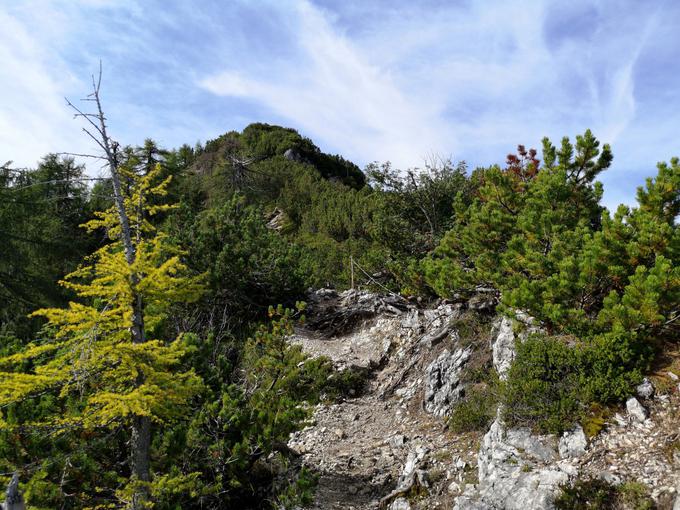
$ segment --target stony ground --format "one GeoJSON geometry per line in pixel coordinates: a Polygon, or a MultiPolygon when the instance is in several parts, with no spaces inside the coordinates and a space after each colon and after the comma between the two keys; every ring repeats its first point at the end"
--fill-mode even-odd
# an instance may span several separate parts
{"type": "MultiPolygon", "coordinates": [[[[320,476],[314,509],[377,509],[383,499],[386,506],[399,497],[388,497],[397,487],[406,469],[415,469],[427,475],[428,492],[422,491],[419,505],[423,508],[450,508],[452,498],[462,485],[476,476],[475,458],[481,434],[455,435],[446,430],[445,420],[425,411],[423,407],[426,368],[444,349],[453,347],[456,341],[455,332],[442,333],[442,328],[458,313],[451,307],[427,311],[410,306],[400,311],[389,309],[373,317],[362,314],[355,327],[338,335],[326,334],[311,328],[299,328],[293,341],[302,345],[308,353],[329,356],[339,369],[350,366],[371,367],[372,373],[364,394],[335,403],[317,406],[312,425],[294,435],[288,445],[302,455],[303,463],[313,468],[320,476]],[[433,332],[441,337],[435,347],[430,343],[433,332]]],[[[336,310],[338,303],[327,307],[323,310],[336,310]]]]}
{"type": "Polygon", "coordinates": [[[648,418],[633,415],[624,408],[609,417],[603,430],[585,445],[585,453],[565,457],[557,449],[558,438],[546,439],[552,445],[540,462],[528,455],[543,440],[522,429],[487,433],[452,434],[446,427],[445,416],[462,390],[457,383],[462,366],[473,364],[480,348],[491,358],[500,374],[512,355],[513,333],[499,319],[494,339],[479,339],[477,346],[463,340],[457,327],[463,307],[449,304],[426,310],[401,300],[360,293],[336,294],[329,291],[315,294],[308,327],[298,329],[292,341],[301,344],[309,354],[329,356],[339,370],[354,366],[368,368],[372,374],[363,395],[317,406],[311,425],[291,437],[288,446],[301,454],[301,462],[320,475],[313,509],[375,509],[406,510],[448,508],[496,510],[506,508],[549,509],[558,483],[581,477],[602,477],[614,483],[632,481],[643,483],[650,489],[659,510],[680,510],[673,507],[680,484],[680,389],[673,373],[661,373],[654,384],[664,389],[653,396],[638,397],[648,418]],[[465,352],[472,348],[471,360],[465,352]]]}
{"type": "Polygon", "coordinates": [[[604,430],[593,439],[586,454],[579,459],[578,465],[582,473],[591,476],[604,476],[614,482],[631,481],[640,482],[651,488],[653,497],[659,502],[659,508],[672,508],[670,501],[674,500],[680,485],[680,393],[679,388],[673,388],[669,394],[658,396],[653,399],[641,400],[649,411],[649,418],[641,423],[631,419],[622,412],[612,417],[604,430]]]}
{"type": "MultiPolygon", "coordinates": [[[[426,508],[450,508],[451,495],[447,487],[454,481],[459,485],[474,476],[475,466],[471,464],[476,455],[478,437],[455,436],[444,430],[442,420],[420,412],[413,412],[399,404],[399,399],[393,398],[385,401],[370,395],[337,404],[319,408],[315,415],[315,425],[299,433],[288,445],[303,454],[305,464],[313,467],[321,474],[314,509],[360,509],[377,508],[381,500],[395,489],[410,455],[423,453],[419,468],[427,470],[428,480],[438,497],[426,508]]],[[[458,490],[454,484],[454,494],[458,490]]]]}

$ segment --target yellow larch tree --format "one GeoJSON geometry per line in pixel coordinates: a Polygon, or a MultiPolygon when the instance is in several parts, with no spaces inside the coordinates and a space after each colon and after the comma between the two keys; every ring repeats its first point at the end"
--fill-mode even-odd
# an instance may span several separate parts
{"type": "MultiPolygon", "coordinates": [[[[91,429],[127,426],[130,430],[130,482],[120,494],[126,505],[136,509],[150,507],[150,427],[153,422],[162,423],[186,414],[186,405],[202,388],[202,381],[192,370],[183,371],[178,368],[188,349],[181,336],[170,343],[154,337],[172,305],[197,300],[203,290],[201,276],[190,276],[182,260],[182,252],[150,223],[149,217],[172,207],[160,204],[170,179],[160,180],[161,168],[158,164],[143,176],[123,166],[117,167],[119,179],[126,185],[120,187],[124,213],[129,225],[121,225],[119,208],[116,203],[108,210],[96,213],[95,219],[83,226],[90,231],[105,229],[111,241],[87,258],[76,271],[66,276],[62,284],[75,292],[79,299],[65,308],[40,309],[32,314],[47,319],[46,339],[28,345],[22,352],[0,359],[0,408],[50,392],[65,402],[77,402],[77,406],[63,405],[65,413],[40,422],[20,425],[42,427],[54,434],[76,428],[91,429]],[[134,257],[130,258],[123,239],[122,228],[127,228],[134,257]]],[[[0,417],[0,427],[12,426],[0,417]]]]}

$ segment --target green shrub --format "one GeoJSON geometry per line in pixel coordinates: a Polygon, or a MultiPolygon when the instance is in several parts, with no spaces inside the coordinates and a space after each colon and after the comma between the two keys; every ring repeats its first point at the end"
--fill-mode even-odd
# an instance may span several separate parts
{"type": "Polygon", "coordinates": [[[630,395],[633,387],[641,381],[643,372],[647,369],[653,355],[653,349],[651,345],[638,339],[634,334],[627,332],[612,332],[607,334],[597,335],[579,348],[580,384],[587,400],[605,403],[619,401],[630,395]]]}
{"type": "Polygon", "coordinates": [[[586,413],[586,409],[594,404],[606,404],[619,401],[630,395],[635,385],[640,382],[643,372],[648,366],[653,351],[650,345],[640,341],[632,333],[609,333],[596,336],[589,341],[570,346],[560,337],[533,336],[517,346],[517,355],[508,373],[508,378],[503,389],[503,401],[505,405],[505,419],[509,424],[529,426],[543,432],[560,433],[568,429],[580,420],[588,430],[589,435],[594,435],[602,428],[603,422],[601,417],[586,413]]]}
{"type": "Polygon", "coordinates": [[[613,509],[613,503],[616,497],[617,493],[616,487],[600,479],[587,479],[583,480],[579,480],[572,486],[563,487],[562,492],[555,501],[555,505],[558,510],[581,510],[585,508],[596,510],[604,510],[613,509]]]}
{"type": "Polygon", "coordinates": [[[448,419],[448,425],[451,431],[458,433],[486,430],[495,417],[498,400],[496,395],[488,385],[473,386],[463,400],[454,407],[448,419]]]}
{"type": "Polygon", "coordinates": [[[577,351],[558,339],[535,335],[517,345],[516,357],[510,369],[502,391],[502,397],[504,405],[503,417],[509,425],[529,426],[542,432],[561,433],[576,423],[581,408],[578,379],[579,368],[577,351]]]}
{"type": "Polygon", "coordinates": [[[339,372],[335,372],[327,379],[327,383],[324,388],[328,397],[334,399],[353,397],[359,396],[363,394],[366,388],[370,374],[370,369],[365,367],[352,366],[339,372]]]}
{"type": "Polygon", "coordinates": [[[632,510],[652,510],[655,506],[649,495],[648,489],[644,484],[637,482],[626,482],[618,487],[618,498],[625,508],[629,508],[632,510]]]}
{"type": "Polygon", "coordinates": [[[649,496],[647,487],[640,483],[634,482],[627,482],[617,486],[600,479],[579,479],[571,486],[562,487],[562,492],[555,501],[556,509],[561,510],[580,510],[584,509],[603,510],[651,510],[656,507],[649,496]]]}
{"type": "Polygon", "coordinates": [[[303,465],[296,477],[285,489],[278,493],[277,498],[278,505],[276,505],[276,508],[288,510],[296,508],[305,507],[311,504],[314,499],[314,493],[318,482],[319,476],[303,465]]]}

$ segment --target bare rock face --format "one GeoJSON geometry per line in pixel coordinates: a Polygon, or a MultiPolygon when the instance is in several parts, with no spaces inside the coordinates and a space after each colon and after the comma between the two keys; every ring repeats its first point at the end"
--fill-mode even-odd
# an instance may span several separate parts
{"type": "Polygon", "coordinates": [[[396,295],[380,295],[358,290],[348,290],[339,294],[333,289],[320,289],[309,294],[308,298],[309,310],[307,317],[307,324],[308,328],[328,337],[342,335],[360,327],[362,322],[377,316],[388,317],[395,317],[406,311],[409,307],[408,301],[396,295]]]}
{"type": "Polygon", "coordinates": [[[561,458],[574,458],[579,457],[585,454],[588,443],[584,430],[581,426],[577,426],[573,430],[565,432],[559,440],[558,449],[561,458]]]}
{"type": "Polygon", "coordinates": [[[366,368],[379,365],[387,354],[393,342],[400,334],[402,316],[407,316],[408,304],[405,300],[397,296],[384,296],[356,290],[350,290],[340,293],[330,289],[319,289],[308,296],[309,311],[305,327],[297,329],[290,341],[300,345],[305,351],[313,356],[325,356],[331,359],[338,370],[350,367],[366,368]]]}
{"type": "Polygon", "coordinates": [[[306,162],[303,156],[294,148],[290,148],[285,151],[283,155],[286,160],[302,163],[306,162]]]}
{"type": "Polygon", "coordinates": [[[560,485],[567,483],[576,470],[568,464],[560,464],[555,446],[555,437],[534,435],[527,429],[507,429],[498,418],[484,437],[478,456],[478,469],[479,481],[476,487],[468,489],[456,499],[454,510],[483,509],[528,510],[549,510],[554,508],[554,500],[559,490],[560,485]]]}
{"type": "Polygon", "coordinates": [[[470,357],[471,349],[457,349],[452,353],[447,349],[427,367],[424,403],[425,410],[437,416],[443,416],[447,414],[453,404],[459,401],[464,394],[464,389],[461,383],[461,373],[464,366],[470,357]]]}
{"type": "Polygon", "coordinates": [[[545,331],[537,324],[535,319],[524,312],[520,311],[515,311],[515,320],[519,327],[520,332],[516,334],[512,320],[504,316],[499,318],[495,323],[492,330],[492,342],[491,346],[493,358],[493,364],[501,380],[506,380],[508,371],[515,357],[515,345],[516,341],[523,342],[530,334],[541,333],[545,331]]]}
{"type": "Polygon", "coordinates": [[[507,317],[503,317],[494,325],[493,336],[494,339],[492,345],[493,364],[501,380],[505,380],[509,369],[515,356],[515,335],[513,331],[512,323],[507,317]]]}

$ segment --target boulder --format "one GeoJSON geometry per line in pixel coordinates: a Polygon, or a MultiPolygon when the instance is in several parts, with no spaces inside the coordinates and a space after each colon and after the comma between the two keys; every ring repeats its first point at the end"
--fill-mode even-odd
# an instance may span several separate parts
{"type": "Polygon", "coordinates": [[[637,396],[643,399],[649,399],[653,397],[655,392],[654,387],[652,383],[648,378],[644,378],[642,383],[636,387],[636,392],[637,396]]]}
{"type": "Polygon", "coordinates": [[[648,417],[648,411],[642,405],[635,397],[630,397],[626,402],[626,407],[629,418],[634,422],[641,423],[645,421],[648,417]]]}
{"type": "Polygon", "coordinates": [[[579,457],[585,453],[588,444],[586,436],[582,427],[578,426],[570,431],[566,431],[559,440],[558,446],[558,450],[561,458],[574,458],[579,457]]]}
{"type": "Polygon", "coordinates": [[[407,499],[403,498],[398,498],[391,503],[389,507],[389,510],[411,510],[411,508],[410,504],[407,499]]]}

